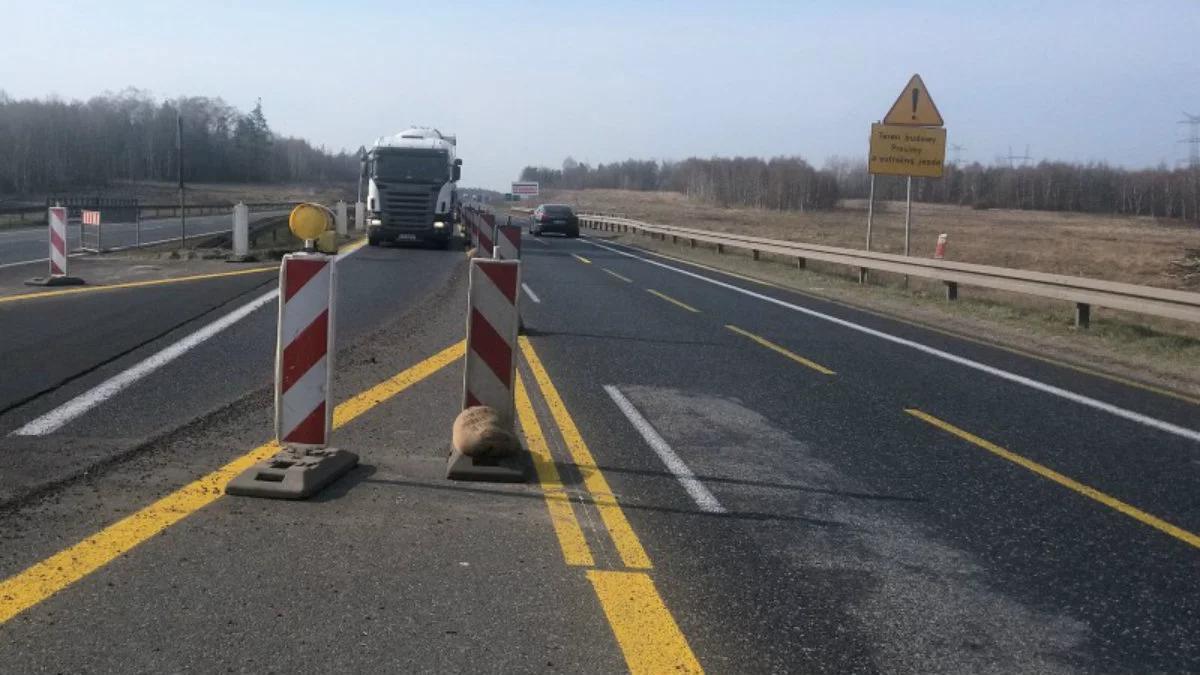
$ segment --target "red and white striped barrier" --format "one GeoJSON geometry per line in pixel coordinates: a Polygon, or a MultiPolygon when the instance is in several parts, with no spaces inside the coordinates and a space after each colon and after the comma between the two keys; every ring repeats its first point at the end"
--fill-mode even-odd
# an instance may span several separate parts
{"type": "Polygon", "coordinates": [[[336,283],[336,268],[334,256],[316,253],[285,254],[281,265],[275,396],[276,418],[276,436],[280,444],[291,447],[322,447],[328,444],[332,420],[331,379],[334,341],[333,300],[336,283]]]}
{"type": "Polygon", "coordinates": [[[294,253],[283,256],[280,274],[279,312],[275,376],[275,427],[277,442],[284,447],[278,454],[249,468],[226,485],[226,494],[293,499],[307,498],[357,465],[358,457],[354,453],[328,447],[332,425],[331,375],[333,370],[336,278],[336,256],[314,253],[294,253]]]}
{"type": "Polygon", "coordinates": [[[68,271],[69,256],[68,251],[67,225],[68,211],[66,207],[57,206],[48,208],[47,220],[48,224],[49,256],[48,255],[49,273],[46,277],[35,277],[25,281],[25,285],[38,286],[55,286],[78,285],[85,283],[81,278],[69,276],[68,271]]]}
{"type": "Polygon", "coordinates": [[[101,223],[101,211],[85,210],[81,210],[81,220],[82,224],[99,226],[101,223]]]}
{"type": "Polygon", "coordinates": [[[502,225],[496,228],[497,235],[494,250],[494,258],[502,260],[520,260],[521,254],[521,228],[516,225],[502,225]]]}
{"type": "Polygon", "coordinates": [[[49,231],[49,272],[52,277],[68,276],[68,259],[66,227],[68,216],[66,207],[50,207],[48,215],[49,231]]]}
{"type": "Polygon", "coordinates": [[[504,425],[511,430],[514,413],[514,399],[513,386],[518,330],[518,305],[520,282],[520,261],[476,259],[470,263],[466,361],[464,381],[463,408],[481,405],[490,407],[497,411],[504,425]]]}
{"type": "Polygon", "coordinates": [[[480,257],[491,258],[493,254],[494,240],[493,242],[494,230],[488,223],[485,215],[481,222],[477,232],[477,236],[478,242],[476,255],[480,257]]]}

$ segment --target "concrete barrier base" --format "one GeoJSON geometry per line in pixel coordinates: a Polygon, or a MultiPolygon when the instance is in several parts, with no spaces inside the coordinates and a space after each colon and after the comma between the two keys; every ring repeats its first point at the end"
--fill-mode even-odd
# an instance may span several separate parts
{"type": "Polygon", "coordinates": [[[358,465],[358,456],[350,452],[333,448],[319,450],[286,449],[266,460],[258,463],[230,481],[226,486],[225,493],[231,495],[284,499],[307,499],[358,465]]]}
{"type": "Polygon", "coordinates": [[[85,281],[81,278],[69,276],[48,276],[44,277],[35,277],[24,281],[25,285],[51,287],[65,286],[84,285],[85,281]]]}
{"type": "Polygon", "coordinates": [[[500,458],[472,458],[452,447],[447,466],[447,478],[453,480],[503,482],[525,482],[527,478],[526,466],[521,457],[522,452],[512,456],[500,458]]]}

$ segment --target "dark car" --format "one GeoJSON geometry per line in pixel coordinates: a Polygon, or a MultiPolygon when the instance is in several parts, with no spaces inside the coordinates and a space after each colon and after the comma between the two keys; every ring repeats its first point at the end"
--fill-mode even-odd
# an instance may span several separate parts
{"type": "Polygon", "coordinates": [[[571,237],[579,237],[579,219],[570,206],[559,204],[544,204],[537,207],[531,216],[530,233],[534,236],[540,236],[546,232],[558,233],[571,237]]]}

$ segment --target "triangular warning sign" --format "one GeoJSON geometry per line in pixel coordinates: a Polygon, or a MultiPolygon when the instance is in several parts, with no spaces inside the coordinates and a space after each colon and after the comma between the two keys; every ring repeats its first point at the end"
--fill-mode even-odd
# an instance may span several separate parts
{"type": "Polygon", "coordinates": [[[940,127],[944,125],[944,121],[919,75],[914,74],[894,104],[883,119],[883,123],[888,125],[909,126],[933,126],[940,127]]]}

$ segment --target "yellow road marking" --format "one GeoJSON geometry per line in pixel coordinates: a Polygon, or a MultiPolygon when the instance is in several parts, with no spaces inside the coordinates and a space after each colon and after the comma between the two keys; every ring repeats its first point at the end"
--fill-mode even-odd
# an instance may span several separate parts
{"type": "Polygon", "coordinates": [[[700,313],[700,310],[658,291],[653,289],[645,289],[650,293],[677,306],[694,313],[700,313]]]}
{"type": "Polygon", "coordinates": [[[602,270],[607,273],[618,279],[623,281],[627,283],[632,283],[632,280],[605,267],[601,267],[602,270]]]}
{"type": "Polygon", "coordinates": [[[559,429],[575,464],[581,473],[585,487],[589,492],[623,562],[628,568],[647,569],[652,567],[651,561],[629,523],[576,426],[562,399],[527,337],[519,336],[519,344],[559,429]]]}
{"type": "Polygon", "coordinates": [[[1100,491],[1076,481],[1045,466],[996,445],[935,417],[917,409],[906,409],[907,413],[1020,466],[1073,491],[1094,500],[1138,521],[1195,547],[1200,548],[1200,537],[1100,491]]]}
{"type": "MultiPolygon", "coordinates": [[[[280,447],[273,441],[261,446],[113,524],[15,575],[0,582],[0,625],[92,573],[222,496],[227,482],[254,464],[276,453],[280,447]]],[[[373,407],[431,375],[463,355],[466,344],[459,342],[347,401],[335,408],[334,427],[342,426],[373,407]]]]}
{"type": "Polygon", "coordinates": [[[856,304],[842,300],[752,277],[684,258],[670,255],[625,242],[625,245],[654,256],[698,267],[724,275],[836,305],[875,316],[882,317],[933,332],[1008,352],[1150,392],[1200,406],[1200,398],[1166,388],[1153,385],[1070,362],[939,327],[925,322],[916,321],[897,314],[856,304]]]}
{"type": "Polygon", "coordinates": [[[648,575],[640,572],[589,570],[587,576],[597,595],[623,654],[630,672],[635,674],[686,673],[703,673],[702,668],[648,575]]]}
{"type": "Polygon", "coordinates": [[[44,291],[0,297],[0,303],[4,303],[58,296],[114,290],[162,285],[262,273],[267,272],[278,272],[278,266],[272,266],[224,272],[178,277],[163,279],[147,280],[98,286],[84,286],[48,291],[44,291]]]}
{"type": "Polygon", "coordinates": [[[362,247],[367,243],[367,239],[364,237],[345,244],[338,248],[338,255],[346,255],[362,247]]]}
{"type": "Polygon", "coordinates": [[[757,335],[733,325],[727,323],[726,328],[734,332],[749,338],[754,341],[763,346],[787,357],[800,364],[824,374],[833,376],[835,372],[817,363],[796,354],[785,348],[757,335]]]}
{"type": "Polygon", "coordinates": [[[571,255],[578,260],[583,263],[588,264],[592,264],[592,261],[584,257],[577,254],[572,253],[571,255]]]}
{"type": "Polygon", "coordinates": [[[531,401],[522,379],[518,373],[515,387],[516,405],[522,431],[527,443],[556,535],[566,563],[573,566],[594,566],[594,560],[574,512],[568,495],[565,490],[531,401]]]}

